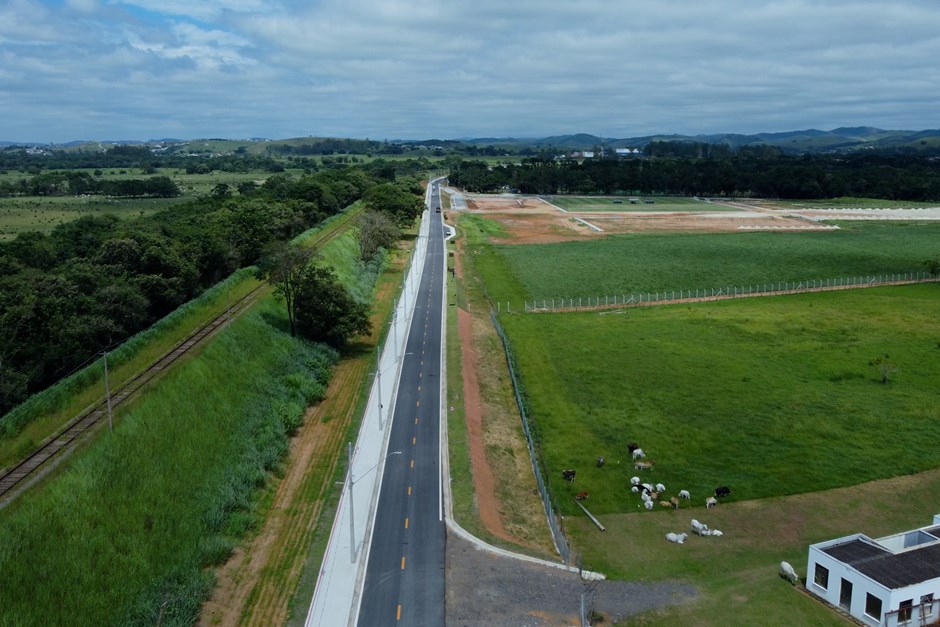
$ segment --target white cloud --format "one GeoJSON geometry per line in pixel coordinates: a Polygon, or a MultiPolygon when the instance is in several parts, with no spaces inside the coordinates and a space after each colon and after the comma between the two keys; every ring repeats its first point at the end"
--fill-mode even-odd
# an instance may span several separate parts
{"type": "Polygon", "coordinates": [[[238,135],[292,136],[314,133],[378,137],[408,137],[587,132],[621,136],[656,132],[748,132],[867,124],[892,128],[937,126],[931,103],[940,100],[940,72],[933,60],[940,57],[940,9],[933,1],[803,0],[674,0],[669,3],[580,1],[561,4],[532,0],[478,0],[473,3],[432,0],[209,1],[155,0],[67,0],[62,12],[31,0],[11,0],[0,6],[0,94],[7,103],[0,139],[70,139],[75,136],[238,135]],[[65,136],[47,136],[68,127],[48,124],[52,114],[75,125],[65,136]]]}

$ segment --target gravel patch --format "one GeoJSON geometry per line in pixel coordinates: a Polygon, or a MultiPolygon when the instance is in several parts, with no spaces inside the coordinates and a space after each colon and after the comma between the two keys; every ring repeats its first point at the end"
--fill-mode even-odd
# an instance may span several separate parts
{"type": "MultiPolygon", "coordinates": [[[[448,534],[446,555],[446,607],[447,625],[454,627],[539,627],[579,625],[580,596],[588,591],[588,585],[575,573],[494,555],[453,534],[448,534]]],[[[661,607],[687,602],[695,598],[697,593],[692,585],[673,583],[649,584],[602,580],[594,591],[594,610],[604,616],[606,625],[661,607]]]]}

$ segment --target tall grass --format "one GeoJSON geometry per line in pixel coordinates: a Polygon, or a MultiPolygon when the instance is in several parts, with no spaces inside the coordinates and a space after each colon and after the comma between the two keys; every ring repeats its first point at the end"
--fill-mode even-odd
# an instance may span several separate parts
{"type": "Polygon", "coordinates": [[[276,469],[287,448],[289,433],[298,425],[306,406],[322,397],[330,368],[338,355],[330,349],[289,338],[279,308],[268,302],[239,318],[199,355],[174,370],[118,423],[114,431],[103,435],[45,490],[24,494],[14,510],[0,513],[0,624],[192,625],[213,579],[206,569],[225,560],[241,535],[254,524],[252,495],[276,469]]]}
{"type": "Polygon", "coordinates": [[[750,499],[820,490],[930,469],[940,465],[940,408],[935,385],[940,378],[940,323],[936,317],[937,285],[922,285],[633,310],[619,315],[587,313],[503,317],[522,374],[548,475],[563,511],[575,514],[568,492],[588,490],[595,513],[635,511],[640,500],[625,487],[633,471],[626,444],[636,441],[657,463],[650,477],[674,490],[684,488],[703,498],[719,485],[731,485],[735,498],[750,499]],[[892,370],[888,384],[881,384],[881,368],[875,361],[888,354],[892,370]],[[576,486],[558,480],[564,467],[578,470],[576,486]],[[601,454],[609,463],[599,470],[592,462],[601,454]]]}
{"type": "Polygon", "coordinates": [[[360,258],[360,248],[356,229],[350,229],[325,244],[320,250],[326,264],[333,268],[339,280],[349,291],[358,302],[371,302],[375,283],[386,262],[387,252],[382,249],[367,262],[363,262],[360,258]]]}
{"type": "MultiPolygon", "coordinates": [[[[111,370],[116,370],[131,361],[159,340],[174,331],[179,330],[187,319],[198,313],[208,318],[210,314],[203,310],[219,307],[218,301],[224,301],[227,290],[231,290],[236,299],[258,283],[253,281],[255,267],[240,269],[223,281],[210,288],[198,297],[181,306],[150,327],[134,335],[108,354],[108,365],[111,370]]],[[[31,396],[25,401],[0,418],[0,441],[16,434],[26,425],[40,416],[58,412],[71,404],[79,393],[90,386],[96,387],[95,397],[103,396],[104,384],[103,360],[97,359],[85,367],[64,378],[48,388],[31,396]]],[[[112,386],[120,383],[120,379],[112,379],[112,386]]],[[[217,310],[210,315],[217,315],[217,310]]]]}

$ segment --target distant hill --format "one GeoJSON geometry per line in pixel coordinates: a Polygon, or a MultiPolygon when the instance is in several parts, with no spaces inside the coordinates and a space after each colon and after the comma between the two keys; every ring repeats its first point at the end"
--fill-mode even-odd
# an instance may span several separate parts
{"type": "Polygon", "coordinates": [[[589,134],[577,134],[552,136],[539,139],[523,138],[476,138],[463,140],[467,143],[478,145],[531,146],[541,148],[551,148],[561,150],[588,149],[598,146],[609,148],[642,148],[655,141],[697,142],[711,144],[725,144],[735,149],[751,145],[773,146],[791,154],[814,153],[849,152],[872,149],[885,150],[896,148],[917,149],[937,146],[940,142],[940,130],[887,130],[871,127],[841,127],[827,131],[812,129],[752,134],[707,134],[693,135],[667,134],[620,138],[607,138],[589,134]]]}
{"type": "Polygon", "coordinates": [[[149,145],[174,146],[178,149],[227,153],[240,148],[254,154],[264,153],[269,146],[296,146],[335,144],[338,151],[364,151],[368,145],[395,144],[411,148],[432,147],[448,150],[463,144],[480,147],[489,146],[514,150],[525,148],[561,152],[597,148],[643,148],[653,141],[690,142],[726,145],[735,150],[748,146],[771,146],[790,154],[823,153],[848,153],[864,150],[893,151],[936,150],[940,145],[940,129],[916,130],[888,130],[864,126],[854,127],[841,127],[830,130],[809,129],[751,134],[726,133],[693,135],[661,134],[621,138],[604,137],[583,133],[542,137],[487,137],[454,139],[394,140],[384,143],[358,139],[315,137],[272,139],[255,137],[248,139],[233,139],[211,138],[184,140],[167,138],[146,140],[74,141],[55,145],[0,141],[0,148],[39,145],[46,148],[93,151],[106,149],[115,145],[149,145]]]}

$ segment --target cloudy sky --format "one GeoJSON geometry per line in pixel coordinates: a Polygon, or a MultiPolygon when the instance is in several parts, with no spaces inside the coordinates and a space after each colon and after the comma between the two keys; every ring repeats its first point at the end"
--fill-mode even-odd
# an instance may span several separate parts
{"type": "Polygon", "coordinates": [[[0,0],[0,140],[51,142],[87,139],[338,136],[375,139],[534,136],[583,132],[615,138],[660,133],[756,132],[866,125],[898,129],[940,128],[940,2],[925,0],[263,0],[0,0]]]}

